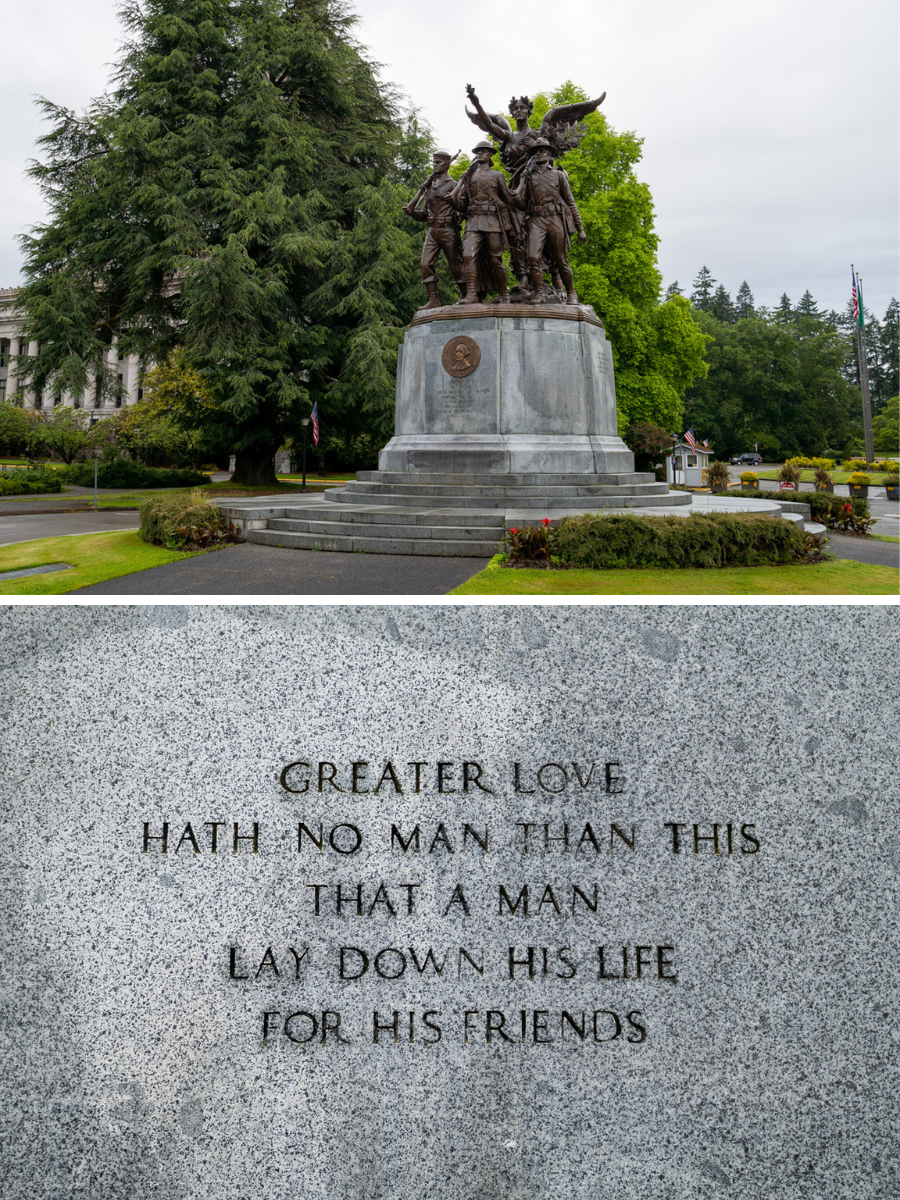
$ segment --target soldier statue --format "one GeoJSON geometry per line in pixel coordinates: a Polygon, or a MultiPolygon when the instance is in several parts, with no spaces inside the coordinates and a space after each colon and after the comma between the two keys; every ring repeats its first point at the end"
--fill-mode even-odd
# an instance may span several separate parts
{"type": "Polygon", "coordinates": [[[445,255],[454,281],[461,297],[465,297],[465,282],[460,235],[460,215],[449,199],[457,184],[448,173],[453,157],[447,150],[439,149],[433,153],[433,172],[403,211],[416,220],[427,222],[429,227],[422,250],[421,263],[422,280],[428,295],[428,301],[423,308],[434,309],[442,306],[438,295],[437,264],[440,253],[445,255]],[[421,198],[422,208],[417,207],[421,198]]]}
{"type": "Polygon", "coordinates": [[[564,285],[568,304],[577,304],[572,272],[567,255],[570,236],[577,231],[578,241],[586,242],[586,233],[565,171],[552,165],[552,147],[547,139],[539,138],[529,146],[529,162],[522,174],[516,193],[516,202],[520,208],[524,208],[527,216],[527,263],[533,290],[531,304],[545,303],[543,258],[548,251],[550,262],[564,285]]]}
{"type": "Polygon", "coordinates": [[[475,160],[462,176],[449,198],[451,204],[465,216],[466,225],[463,253],[466,291],[459,304],[479,304],[479,265],[482,269],[482,278],[493,283],[498,292],[496,303],[510,303],[506,271],[502,258],[503,248],[509,246],[509,234],[513,224],[511,215],[517,203],[508,188],[503,174],[491,168],[494,147],[488,141],[481,141],[473,149],[475,160]]]}
{"type": "MultiPolygon", "coordinates": [[[[549,143],[552,158],[559,160],[568,150],[576,148],[587,134],[588,128],[583,122],[585,117],[599,108],[605,98],[605,92],[595,99],[557,106],[548,110],[544,116],[539,130],[532,129],[529,123],[534,103],[526,96],[513,97],[509,102],[509,112],[515,123],[514,129],[502,114],[486,112],[472,86],[467,84],[466,91],[475,108],[475,112],[465,109],[470,120],[499,143],[500,156],[504,166],[510,173],[510,188],[515,191],[532,160],[531,151],[540,139],[549,143]]],[[[528,263],[529,217],[514,214],[510,236],[511,266],[519,281],[519,291],[526,297],[529,291],[529,279],[534,279],[534,272],[528,263]]],[[[544,269],[550,271],[555,287],[561,288],[552,254],[545,253],[544,269]]]]}

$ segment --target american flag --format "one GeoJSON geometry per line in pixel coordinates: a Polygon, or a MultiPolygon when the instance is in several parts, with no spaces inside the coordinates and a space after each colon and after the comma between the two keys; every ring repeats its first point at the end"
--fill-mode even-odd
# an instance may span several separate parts
{"type": "Polygon", "coordinates": [[[758,444],[758,442],[757,441],[754,445],[754,449],[756,453],[759,453],[758,444]]]}
{"type": "Polygon", "coordinates": [[[706,448],[710,447],[709,446],[709,441],[708,439],[704,439],[702,445],[706,448]]]}
{"type": "Polygon", "coordinates": [[[319,425],[317,409],[317,401],[314,405],[311,415],[311,420],[313,436],[313,442],[316,447],[319,443],[319,425]]]}
{"type": "Polygon", "coordinates": [[[692,452],[696,452],[696,442],[693,427],[684,434],[684,442],[691,448],[692,452]]]}
{"type": "Polygon", "coordinates": [[[851,265],[852,288],[851,293],[851,299],[853,310],[853,317],[858,323],[859,315],[859,298],[857,280],[854,267],[851,265]]]}

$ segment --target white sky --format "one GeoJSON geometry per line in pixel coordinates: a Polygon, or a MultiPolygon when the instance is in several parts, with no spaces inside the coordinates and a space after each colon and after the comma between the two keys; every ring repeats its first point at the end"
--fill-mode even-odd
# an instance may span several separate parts
{"type": "MultiPolygon", "coordinates": [[[[863,276],[866,305],[880,317],[898,286],[898,14],[895,0],[858,0],[850,7],[835,0],[650,0],[610,3],[574,0],[554,6],[543,0],[488,6],[481,0],[356,0],[359,38],[383,66],[384,78],[402,87],[450,150],[468,149],[480,135],[464,116],[465,83],[473,82],[486,109],[504,110],[510,96],[554,87],[569,77],[592,95],[608,92],[603,108],[614,128],[634,130],[646,140],[638,175],[649,184],[655,201],[661,266],[666,284],[677,278],[686,291],[703,263],[733,293],[746,277],[758,303],[776,304],[783,290],[796,302],[808,286],[821,308],[843,308],[849,296],[851,260],[863,276]]],[[[105,89],[120,36],[113,0],[30,0],[27,5],[6,0],[0,61],[0,287],[19,280],[20,255],[15,236],[43,215],[41,202],[23,170],[42,128],[31,98],[37,93],[79,110],[105,89]]]]}

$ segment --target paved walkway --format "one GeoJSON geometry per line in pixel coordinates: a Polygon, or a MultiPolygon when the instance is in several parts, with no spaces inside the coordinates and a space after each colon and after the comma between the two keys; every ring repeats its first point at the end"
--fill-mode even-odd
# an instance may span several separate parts
{"type": "Polygon", "coordinates": [[[134,529],[138,529],[139,517],[137,510],[122,512],[101,510],[80,512],[52,514],[0,515],[0,546],[42,538],[134,529]]]}
{"type": "Polygon", "coordinates": [[[480,558],[383,555],[282,549],[250,543],[241,544],[81,589],[71,595],[135,596],[176,595],[214,596],[233,595],[320,596],[325,595],[374,595],[395,596],[444,595],[484,567],[489,559],[480,558]]]}
{"type": "Polygon", "coordinates": [[[868,564],[889,566],[895,568],[900,568],[900,544],[853,537],[830,532],[825,550],[839,559],[849,559],[868,564]]]}

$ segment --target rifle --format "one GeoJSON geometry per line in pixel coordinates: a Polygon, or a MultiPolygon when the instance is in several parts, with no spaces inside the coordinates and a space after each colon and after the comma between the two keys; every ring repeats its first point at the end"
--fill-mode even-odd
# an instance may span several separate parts
{"type": "MultiPolygon", "coordinates": [[[[423,184],[419,188],[411,201],[405,207],[411,210],[414,209],[422,195],[431,187],[434,181],[438,176],[438,171],[433,171],[423,184]]],[[[450,166],[459,156],[462,150],[458,150],[454,156],[450,159],[450,166]]]]}

